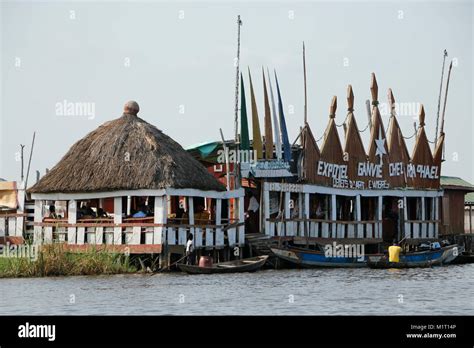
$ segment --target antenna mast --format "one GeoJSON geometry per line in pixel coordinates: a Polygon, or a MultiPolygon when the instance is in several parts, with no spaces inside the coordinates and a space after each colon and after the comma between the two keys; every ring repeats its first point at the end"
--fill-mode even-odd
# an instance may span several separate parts
{"type": "Polygon", "coordinates": [[[446,49],[444,51],[443,57],[443,61],[441,79],[440,86],[438,103],[437,114],[436,126],[435,137],[434,143],[436,144],[437,143],[438,135],[439,122],[440,114],[440,109],[442,90],[443,82],[444,78],[445,62],[446,58],[448,55],[448,53],[446,49]]]}
{"type": "Polygon", "coordinates": [[[237,47],[237,53],[235,65],[236,67],[236,74],[235,95],[235,120],[234,118],[235,141],[238,142],[238,109],[239,87],[239,75],[240,53],[240,28],[242,24],[242,22],[240,18],[240,15],[238,15],[237,22],[238,26],[237,47]]]}
{"type": "Polygon", "coordinates": [[[449,85],[452,67],[453,64],[451,60],[451,62],[449,68],[447,80],[447,84],[446,86],[444,102],[442,116],[441,116],[440,135],[444,133],[444,124],[446,107],[447,99],[448,95],[449,85]]]}
{"type": "Polygon", "coordinates": [[[306,72],[305,53],[305,45],[303,40],[303,60],[304,78],[304,120],[304,125],[308,124],[307,123],[307,85],[306,72]]]}

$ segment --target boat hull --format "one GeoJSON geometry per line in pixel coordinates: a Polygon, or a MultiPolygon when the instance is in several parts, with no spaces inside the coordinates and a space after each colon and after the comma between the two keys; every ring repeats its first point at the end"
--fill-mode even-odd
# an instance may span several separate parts
{"type": "Polygon", "coordinates": [[[191,265],[182,264],[178,264],[178,267],[180,270],[189,274],[208,274],[231,273],[254,272],[262,268],[268,258],[268,255],[251,258],[226,262],[214,264],[212,267],[202,267],[191,265]]]}
{"type": "Polygon", "coordinates": [[[379,268],[383,269],[394,268],[425,268],[442,264],[446,260],[451,259],[456,250],[456,245],[446,247],[436,250],[431,250],[406,254],[400,254],[400,262],[389,262],[386,255],[382,256],[378,255],[374,256],[368,256],[367,265],[371,268],[379,268]]]}
{"type": "Polygon", "coordinates": [[[307,268],[333,267],[338,268],[355,268],[366,267],[366,257],[326,257],[323,252],[309,250],[291,249],[271,248],[271,250],[277,257],[296,265],[307,268]]]}

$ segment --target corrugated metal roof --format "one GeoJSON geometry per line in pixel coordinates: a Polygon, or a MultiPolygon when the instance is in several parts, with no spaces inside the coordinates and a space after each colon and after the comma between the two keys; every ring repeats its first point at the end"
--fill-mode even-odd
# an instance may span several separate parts
{"type": "Polygon", "coordinates": [[[474,192],[472,192],[467,194],[466,193],[465,199],[465,203],[470,204],[474,204],[474,192]]]}
{"type": "Polygon", "coordinates": [[[458,177],[445,176],[441,176],[441,185],[443,188],[460,189],[465,189],[468,191],[474,191],[474,185],[473,185],[466,181],[458,177]]]}

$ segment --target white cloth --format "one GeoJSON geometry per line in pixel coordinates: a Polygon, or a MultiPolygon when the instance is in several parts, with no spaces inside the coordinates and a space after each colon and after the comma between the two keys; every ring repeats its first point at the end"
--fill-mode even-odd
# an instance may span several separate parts
{"type": "Polygon", "coordinates": [[[259,208],[259,204],[256,198],[252,196],[250,199],[249,204],[248,211],[256,212],[259,208]]]}
{"type": "Polygon", "coordinates": [[[192,240],[188,240],[186,246],[186,252],[189,253],[193,252],[194,249],[193,242],[192,240]]]}

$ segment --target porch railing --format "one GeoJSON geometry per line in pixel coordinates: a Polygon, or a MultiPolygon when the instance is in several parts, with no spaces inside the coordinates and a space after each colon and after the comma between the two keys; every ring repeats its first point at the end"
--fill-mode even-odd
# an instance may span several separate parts
{"type": "Polygon", "coordinates": [[[404,237],[408,239],[427,238],[438,238],[439,230],[439,226],[440,220],[406,220],[404,224],[404,237]]]}
{"type": "Polygon", "coordinates": [[[25,219],[28,214],[20,213],[12,213],[8,214],[0,214],[0,237],[6,236],[19,237],[23,236],[24,224],[25,219]]]}
{"type": "Polygon", "coordinates": [[[296,218],[294,219],[267,219],[268,230],[266,234],[273,237],[299,237],[322,238],[382,238],[382,221],[338,221],[319,219],[304,219],[296,218]],[[306,232],[305,230],[306,223],[306,232]]]}
{"type": "Polygon", "coordinates": [[[114,223],[112,219],[100,219],[80,220],[73,225],[62,219],[47,219],[40,223],[35,223],[34,243],[50,244],[56,242],[78,245],[88,244],[93,245],[117,245],[121,244],[132,245],[156,245],[160,244],[186,246],[188,233],[192,233],[195,248],[221,248],[227,246],[243,246],[245,242],[243,223],[228,223],[219,225],[211,224],[157,224],[153,223],[153,218],[139,218],[135,219],[124,219],[123,223],[114,223]]]}

